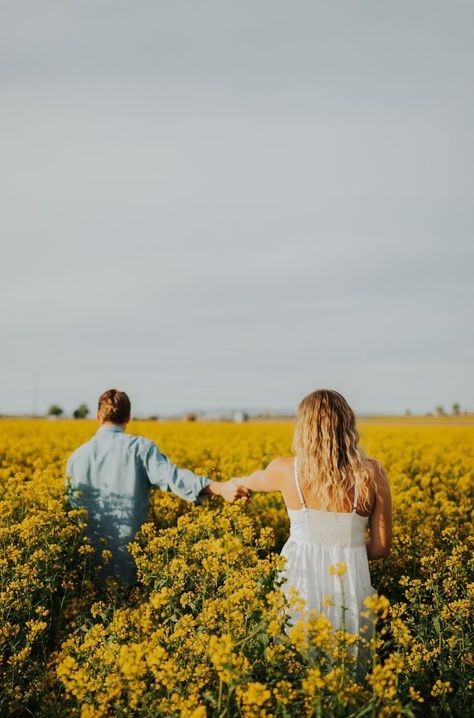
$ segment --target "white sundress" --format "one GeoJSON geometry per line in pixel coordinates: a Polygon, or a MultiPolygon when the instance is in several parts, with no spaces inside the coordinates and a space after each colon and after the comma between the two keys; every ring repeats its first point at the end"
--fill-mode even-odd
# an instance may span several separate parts
{"type": "MultiPolygon", "coordinates": [[[[331,621],[335,629],[342,627],[342,604],[344,608],[345,631],[356,634],[361,632],[365,639],[372,636],[372,618],[361,616],[361,611],[368,611],[363,602],[366,597],[374,594],[376,590],[371,584],[365,538],[365,532],[369,519],[356,513],[358,494],[356,489],[352,512],[333,512],[307,508],[299,483],[297,462],[295,458],[294,467],[294,478],[301,505],[300,509],[288,509],[290,520],[290,535],[281,552],[287,560],[282,576],[286,579],[281,588],[287,595],[293,586],[305,602],[305,609],[324,613],[331,621]],[[341,577],[330,575],[329,566],[337,563],[346,563],[347,570],[341,577]],[[335,605],[327,606],[325,599],[330,596],[335,605]],[[341,581],[344,594],[341,590],[341,581]]],[[[290,609],[291,621],[298,619],[297,611],[290,609]]]]}

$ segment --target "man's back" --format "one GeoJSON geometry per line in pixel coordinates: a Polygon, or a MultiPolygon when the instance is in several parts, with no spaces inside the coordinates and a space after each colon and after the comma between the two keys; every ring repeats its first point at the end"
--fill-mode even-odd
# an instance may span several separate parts
{"type": "Polygon", "coordinates": [[[195,502],[203,495],[217,495],[231,501],[248,494],[248,490],[231,481],[221,483],[177,467],[161,452],[154,442],[142,437],[126,434],[124,430],[130,419],[131,403],[126,393],[115,389],[109,389],[99,396],[97,418],[101,425],[95,436],[72,454],[67,464],[67,473],[73,493],[69,498],[73,506],[86,508],[88,512],[87,533],[95,550],[94,559],[99,561],[101,550],[108,548],[112,555],[104,571],[127,584],[134,582],[136,574],[135,564],[127,549],[128,543],[134,540],[136,533],[148,517],[150,487],[155,486],[164,491],[170,491],[186,501],[195,502]]]}
{"type": "Polygon", "coordinates": [[[115,575],[126,583],[134,580],[135,574],[134,562],[126,548],[148,516],[150,482],[145,469],[146,454],[154,445],[145,439],[125,433],[121,427],[110,425],[103,425],[91,440],[77,449],[70,458],[67,465],[67,474],[71,479],[71,487],[80,492],[80,496],[70,499],[74,505],[86,508],[88,512],[88,526],[87,533],[98,557],[101,549],[107,548],[113,553],[105,572],[115,575]],[[106,544],[100,539],[106,539],[106,544]]]}
{"type": "Polygon", "coordinates": [[[115,576],[125,584],[135,581],[135,564],[127,549],[127,544],[134,539],[136,533],[148,518],[149,494],[152,484],[164,491],[171,491],[183,499],[193,502],[211,482],[207,477],[194,475],[190,470],[177,468],[158,448],[155,443],[145,438],[124,433],[124,426],[108,423],[102,425],[93,438],[74,452],[67,463],[67,474],[71,481],[71,488],[80,492],[78,497],[71,496],[71,504],[86,508],[88,512],[88,524],[87,533],[96,552],[96,561],[103,547],[109,549],[113,554],[104,572],[115,576]],[[106,544],[100,539],[106,539],[106,544]]]}

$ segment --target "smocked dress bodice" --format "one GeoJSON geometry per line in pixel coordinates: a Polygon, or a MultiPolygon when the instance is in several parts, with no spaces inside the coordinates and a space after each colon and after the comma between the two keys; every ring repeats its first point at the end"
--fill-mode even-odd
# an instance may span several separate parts
{"type": "Polygon", "coordinates": [[[334,512],[324,511],[304,507],[296,510],[288,509],[290,521],[290,539],[301,542],[328,548],[365,548],[365,535],[369,517],[357,514],[355,510],[351,512],[334,512]]]}
{"type": "MultiPolygon", "coordinates": [[[[341,628],[341,616],[344,615],[344,629],[352,634],[360,633],[369,638],[373,627],[370,619],[360,613],[368,611],[363,602],[366,597],[374,594],[376,590],[371,584],[366,545],[366,531],[370,518],[357,513],[358,494],[356,486],[352,512],[333,512],[307,508],[299,482],[297,462],[295,458],[294,469],[294,479],[301,505],[300,509],[287,509],[290,520],[290,535],[281,552],[286,559],[286,565],[283,572],[284,582],[282,588],[289,596],[294,588],[304,600],[306,610],[314,609],[327,615],[335,628],[341,628]],[[329,567],[345,563],[345,572],[339,576],[329,567]],[[341,612],[341,605],[347,609],[341,612]]],[[[293,622],[300,617],[296,610],[289,610],[293,622]]]]}

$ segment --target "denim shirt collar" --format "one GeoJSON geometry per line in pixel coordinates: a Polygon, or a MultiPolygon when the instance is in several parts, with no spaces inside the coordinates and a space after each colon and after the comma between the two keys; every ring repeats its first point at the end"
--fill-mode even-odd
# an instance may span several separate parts
{"type": "Polygon", "coordinates": [[[105,424],[100,427],[97,433],[108,432],[124,433],[124,428],[121,426],[114,424],[105,424]]]}

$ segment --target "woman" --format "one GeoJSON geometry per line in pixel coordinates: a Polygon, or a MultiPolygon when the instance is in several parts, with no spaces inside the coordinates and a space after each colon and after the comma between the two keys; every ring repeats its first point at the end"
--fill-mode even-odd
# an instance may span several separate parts
{"type": "MultiPolygon", "coordinates": [[[[376,591],[371,585],[368,560],[384,558],[389,554],[392,533],[391,498],[390,488],[384,470],[376,460],[367,458],[358,444],[359,439],[354,413],[344,398],[336,391],[323,389],[313,392],[304,398],[298,409],[293,445],[295,458],[276,458],[265,468],[237,481],[253,491],[282,492],[290,519],[290,536],[281,552],[287,558],[283,588],[286,593],[294,586],[305,601],[306,609],[315,609],[326,614],[336,628],[341,627],[343,613],[345,630],[355,634],[361,631],[369,638],[371,631],[371,621],[361,616],[361,611],[367,611],[362,601],[376,591]],[[364,536],[369,527],[369,537],[364,536]]],[[[293,620],[298,616],[292,611],[293,620]]]]}

